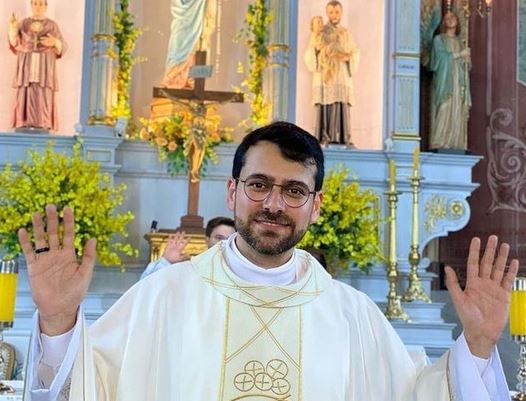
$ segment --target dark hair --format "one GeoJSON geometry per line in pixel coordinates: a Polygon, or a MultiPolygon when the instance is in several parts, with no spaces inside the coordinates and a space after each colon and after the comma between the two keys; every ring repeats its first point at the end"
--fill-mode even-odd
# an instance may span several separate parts
{"type": "Polygon", "coordinates": [[[227,217],[219,216],[220,217],[211,218],[213,219],[209,220],[206,226],[205,233],[206,237],[210,237],[214,229],[219,226],[222,225],[230,226],[235,229],[235,224],[233,219],[227,217]]]}
{"type": "Polygon", "coordinates": [[[238,147],[233,160],[232,177],[237,180],[240,176],[240,172],[246,161],[246,154],[250,147],[255,145],[261,141],[268,141],[278,146],[282,154],[286,159],[301,163],[306,166],[311,166],[315,165],[316,169],[315,182],[315,191],[321,190],[323,184],[324,172],[324,156],[320,145],[317,139],[306,131],[292,123],[280,121],[278,121],[259,128],[253,131],[246,136],[238,147]]]}
{"type": "Polygon", "coordinates": [[[331,6],[335,7],[338,6],[343,9],[343,7],[340,1],[334,0],[332,0],[327,3],[326,7],[331,6]]]}

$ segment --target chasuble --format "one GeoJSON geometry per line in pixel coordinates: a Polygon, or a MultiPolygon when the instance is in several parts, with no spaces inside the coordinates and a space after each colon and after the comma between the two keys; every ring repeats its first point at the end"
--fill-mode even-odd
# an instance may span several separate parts
{"type": "Polygon", "coordinates": [[[138,283],[89,329],[85,328],[72,375],[70,400],[126,401],[163,400],[268,401],[374,400],[381,401],[446,401],[451,399],[447,373],[448,355],[431,367],[415,366],[401,341],[375,304],[364,294],[332,279],[311,255],[296,249],[298,280],[290,286],[265,286],[244,282],[232,273],[225,261],[223,243],[188,261],[150,276],[138,283]]]}

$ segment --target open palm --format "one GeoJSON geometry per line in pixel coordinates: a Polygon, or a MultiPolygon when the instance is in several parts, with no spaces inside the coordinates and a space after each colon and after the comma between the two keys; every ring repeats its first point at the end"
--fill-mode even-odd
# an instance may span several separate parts
{"type": "Polygon", "coordinates": [[[473,238],[471,243],[468,257],[466,286],[464,290],[460,288],[456,274],[450,266],[446,267],[447,278],[446,283],[456,310],[464,329],[465,338],[472,353],[477,356],[487,359],[505,327],[508,319],[512,285],[517,274],[519,265],[516,259],[512,260],[507,274],[505,270],[509,252],[509,244],[501,244],[497,254],[497,248],[498,238],[493,235],[489,237],[483,257],[480,261],[480,238],[473,238]]]}
{"type": "Polygon", "coordinates": [[[92,238],[86,243],[81,263],[79,265],[74,246],[74,218],[72,210],[68,208],[64,208],[64,236],[61,244],[58,232],[58,216],[55,206],[49,204],[46,208],[47,226],[47,232],[44,228],[44,221],[39,213],[33,214],[33,226],[35,241],[35,250],[31,243],[26,229],[19,229],[19,239],[27,264],[29,280],[33,298],[39,311],[40,324],[42,332],[49,335],[57,335],[69,330],[75,321],[77,309],[85,296],[91,280],[96,254],[95,249],[96,241],[92,238]]]}

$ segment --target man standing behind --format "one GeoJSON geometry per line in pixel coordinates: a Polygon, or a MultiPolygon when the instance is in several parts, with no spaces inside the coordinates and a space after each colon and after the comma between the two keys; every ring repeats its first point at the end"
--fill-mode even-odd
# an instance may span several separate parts
{"type": "Polygon", "coordinates": [[[304,60],[308,68],[313,74],[313,102],[316,108],[316,120],[315,135],[323,144],[335,143],[352,145],[351,136],[351,125],[350,108],[355,102],[353,83],[353,77],[357,70],[360,57],[360,51],[351,33],[345,28],[340,25],[343,9],[340,1],[329,1],[326,6],[326,11],[329,21],[324,25],[320,39],[315,46],[316,41],[311,40],[304,56],[304,60]]]}
{"type": "MultiPolygon", "coordinates": [[[[159,260],[152,262],[146,267],[140,278],[141,279],[163,268],[182,261],[188,259],[188,255],[183,252],[188,242],[184,232],[179,232],[170,236],[167,245],[162,256],[159,260]]],[[[208,221],[205,229],[206,243],[208,248],[223,240],[226,240],[229,236],[235,232],[235,225],[233,220],[227,217],[218,216],[208,221]]]]}
{"type": "Polygon", "coordinates": [[[17,92],[13,116],[13,128],[25,127],[56,131],[58,127],[58,117],[55,94],[58,90],[58,80],[56,70],[56,59],[60,58],[66,50],[66,46],[59,28],[55,22],[45,16],[47,8],[47,0],[31,0],[32,16],[19,22],[14,12],[9,21],[8,38],[11,51],[18,56],[17,69],[13,84],[17,92]]]}

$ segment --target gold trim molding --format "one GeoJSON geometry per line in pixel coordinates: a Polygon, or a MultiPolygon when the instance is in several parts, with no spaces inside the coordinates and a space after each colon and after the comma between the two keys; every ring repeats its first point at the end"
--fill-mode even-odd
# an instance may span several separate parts
{"type": "Polygon", "coordinates": [[[90,116],[88,119],[88,125],[111,125],[111,126],[115,125],[115,120],[114,118],[110,116],[98,117],[94,116],[90,116]]]}
{"type": "Polygon", "coordinates": [[[277,44],[270,44],[268,47],[269,51],[279,50],[283,50],[288,52],[290,49],[288,45],[283,44],[279,44],[275,43],[277,44]]]}
{"type": "Polygon", "coordinates": [[[116,39],[114,35],[110,34],[102,33],[92,34],[92,41],[103,41],[105,40],[115,43],[116,39]]]}
{"type": "Polygon", "coordinates": [[[397,132],[393,132],[391,136],[392,140],[402,140],[421,141],[421,137],[420,137],[418,132],[411,133],[397,132]]]}

